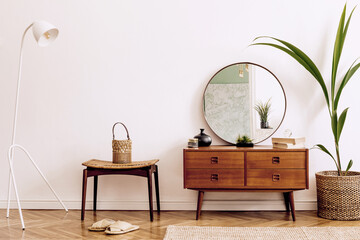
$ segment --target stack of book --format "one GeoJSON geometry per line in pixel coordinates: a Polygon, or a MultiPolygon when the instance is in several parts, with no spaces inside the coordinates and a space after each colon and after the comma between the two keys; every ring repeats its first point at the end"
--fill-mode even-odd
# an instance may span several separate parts
{"type": "Polygon", "coordinates": [[[292,149],[301,148],[305,148],[305,137],[295,138],[290,137],[288,138],[272,138],[273,149],[274,148],[292,149]]]}

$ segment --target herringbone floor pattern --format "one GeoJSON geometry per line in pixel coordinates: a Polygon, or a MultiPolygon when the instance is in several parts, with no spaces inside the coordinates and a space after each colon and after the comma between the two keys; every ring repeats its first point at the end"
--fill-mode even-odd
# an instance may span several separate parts
{"type": "Polygon", "coordinates": [[[297,222],[292,222],[290,213],[282,212],[271,212],[267,211],[257,212],[229,212],[203,211],[199,220],[195,221],[195,211],[163,211],[160,215],[154,214],[154,221],[150,223],[149,218],[148,211],[98,211],[94,213],[91,211],[87,211],[83,223],[80,219],[80,211],[76,210],[71,210],[67,214],[62,210],[23,210],[26,227],[26,231],[22,231],[20,221],[17,210],[12,210],[9,220],[6,217],[6,210],[0,209],[0,239],[121,239],[125,240],[136,239],[163,239],[167,225],[208,226],[250,227],[300,227],[304,226],[308,227],[337,226],[360,226],[360,221],[334,221],[318,218],[315,211],[297,211],[297,222]],[[94,222],[104,218],[110,218],[116,220],[123,220],[140,226],[140,230],[122,235],[107,236],[101,232],[90,232],[86,229],[94,222]]]}

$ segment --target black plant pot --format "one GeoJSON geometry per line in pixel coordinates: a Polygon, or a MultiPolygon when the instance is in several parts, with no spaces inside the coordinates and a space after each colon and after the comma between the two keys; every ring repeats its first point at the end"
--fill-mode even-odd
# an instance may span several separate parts
{"type": "Polygon", "coordinates": [[[236,143],[236,147],[252,147],[255,145],[252,143],[236,143]]]}
{"type": "Polygon", "coordinates": [[[204,129],[200,129],[200,134],[199,134],[193,137],[198,139],[198,145],[199,147],[206,146],[210,146],[212,141],[211,137],[208,135],[204,133],[204,129]]]}

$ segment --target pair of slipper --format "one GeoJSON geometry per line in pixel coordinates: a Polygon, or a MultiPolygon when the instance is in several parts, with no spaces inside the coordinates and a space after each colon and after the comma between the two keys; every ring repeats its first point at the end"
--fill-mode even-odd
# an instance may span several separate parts
{"type": "Polygon", "coordinates": [[[89,231],[96,231],[100,232],[101,231],[105,231],[106,234],[114,234],[112,235],[118,234],[122,234],[139,229],[139,226],[133,225],[127,222],[123,221],[116,221],[109,219],[104,219],[94,223],[91,227],[88,228],[89,231]]]}

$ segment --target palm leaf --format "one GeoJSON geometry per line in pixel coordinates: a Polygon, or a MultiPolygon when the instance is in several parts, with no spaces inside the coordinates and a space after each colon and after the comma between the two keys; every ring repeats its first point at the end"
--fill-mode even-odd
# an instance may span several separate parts
{"type": "Polygon", "coordinates": [[[337,138],[338,142],[340,140],[340,136],[345,122],[347,114],[347,112],[349,108],[346,108],[341,114],[338,121],[337,126],[337,138]]]}
{"type": "Polygon", "coordinates": [[[355,62],[359,59],[356,59],[353,64],[352,64],[347,72],[344,77],[340,85],[335,98],[334,103],[334,109],[337,109],[338,103],[343,89],[350,79],[355,73],[359,68],[360,67],[360,63],[359,63],[354,66],[355,62]]]}
{"type": "Polygon", "coordinates": [[[335,110],[331,116],[331,124],[332,130],[334,137],[336,145],[338,142],[338,136],[337,138],[338,134],[337,136],[338,132],[337,133],[338,122],[337,113],[335,110]]]}
{"type": "MultiPolygon", "coordinates": [[[[345,40],[352,15],[356,7],[354,7],[349,16],[346,23],[345,27],[344,29],[344,24],[346,8],[346,3],[344,7],[344,8],[339,24],[338,30],[334,47],[333,63],[332,76],[331,88],[332,94],[332,100],[334,96],[336,77],[336,75],[343,47],[345,40]]],[[[338,104],[333,103],[333,109],[337,109],[338,104]]],[[[337,95],[335,99],[340,97],[340,94],[336,94],[337,95]]],[[[357,67],[355,71],[354,71],[355,73],[358,67],[357,67]]],[[[351,76],[348,78],[351,78],[352,74],[351,76]]],[[[340,93],[341,93],[342,89],[341,89],[340,93]]]]}
{"type": "Polygon", "coordinates": [[[267,43],[255,43],[250,45],[266,45],[274,47],[279,49],[283,51],[288,54],[301,64],[309,73],[313,75],[320,85],[323,91],[328,107],[330,108],[330,106],[328,92],[326,85],[320,72],[312,60],[302,51],[298,48],[291,44],[285,41],[276,38],[265,36],[262,36],[255,38],[254,41],[261,38],[269,38],[277,41],[288,47],[288,49],[279,45],[275,44],[267,43]]]}
{"type": "Polygon", "coordinates": [[[344,27],[345,18],[346,10],[346,4],[345,4],[340,20],[338,28],[335,42],[334,47],[333,56],[332,67],[331,86],[331,95],[333,100],[334,93],[336,76],[339,62],[341,54],[344,41],[345,40],[343,31],[344,27]]]}
{"type": "Polygon", "coordinates": [[[352,166],[353,165],[353,161],[351,160],[350,160],[347,167],[345,173],[345,177],[352,166]]]}
{"type": "Polygon", "coordinates": [[[295,54],[295,53],[284,47],[276,44],[268,43],[255,43],[250,45],[250,46],[255,45],[265,45],[270,46],[276,48],[277,48],[288,54],[301,64],[301,65],[305,67],[306,70],[308,70],[308,72],[316,78],[317,77],[315,73],[313,71],[307,64],[304,60],[295,54]]]}
{"type": "Polygon", "coordinates": [[[339,169],[338,165],[335,159],[331,153],[326,149],[326,147],[321,144],[317,144],[312,148],[316,148],[321,150],[329,155],[333,160],[337,168],[338,169],[339,169]]]}
{"type": "Polygon", "coordinates": [[[260,38],[269,38],[279,42],[286,46],[286,47],[292,51],[298,56],[306,62],[311,69],[312,69],[316,76],[316,79],[321,79],[324,84],[325,85],[324,81],[320,72],[312,60],[301,50],[295,46],[290,43],[287,42],[273,37],[265,36],[261,36],[254,39],[256,40],[260,38]]]}
{"type": "MultiPolygon", "coordinates": [[[[344,30],[343,37],[344,39],[345,40],[347,33],[348,28],[350,23],[350,21],[352,17],[352,15],[356,7],[357,6],[355,6],[349,16],[346,24],[344,30]]],[[[344,40],[343,42],[342,44],[344,44],[344,40]]],[[[346,7],[346,4],[345,5],[346,7]]]]}

